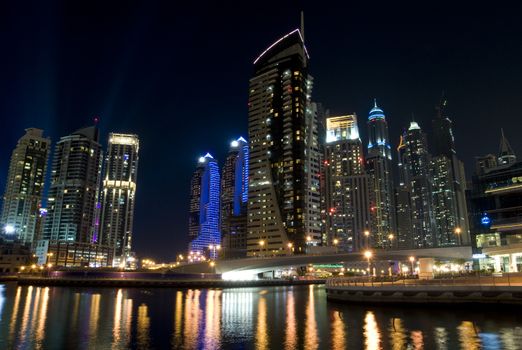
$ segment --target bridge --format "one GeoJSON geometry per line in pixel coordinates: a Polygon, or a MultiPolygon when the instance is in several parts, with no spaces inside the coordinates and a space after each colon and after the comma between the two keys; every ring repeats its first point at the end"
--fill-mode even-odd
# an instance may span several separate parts
{"type": "MultiPolygon", "coordinates": [[[[350,253],[346,253],[317,254],[313,255],[309,254],[285,256],[261,257],[254,257],[241,259],[225,260],[218,260],[214,268],[210,268],[209,263],[203,263],[184,265],[175,269],[183,273],[196,273],[213,272],[221,274],[224,276],[236,276],[244,278],[265,272],[288,268],[294,266],[304,266],[310,264],[325,264],[358,262],[365,261],[364,252],[350,253]]],[[[457,247],[433,248],[401,250],[372,250],[372,261],[405,261],[411,256],[417,258],[460,259],[471,259],[472,255],[472,251],[470,246],[459,246],[457,247]]]]}

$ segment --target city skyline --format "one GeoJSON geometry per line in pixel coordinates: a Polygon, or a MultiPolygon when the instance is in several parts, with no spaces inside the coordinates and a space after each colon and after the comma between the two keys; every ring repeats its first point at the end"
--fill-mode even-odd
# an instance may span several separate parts
{"type": "MultiPolygon", "coordinates": [[[[186,246],[188,191],[191,169],[199,153],[208,149],[222,165],[227,149],[223,146],[236,135],[246,134],[248,79],[252,73],[252,62],[260,50],[299,24],[298,10],[283,7],[281,16],[274,19],[271,28],[257,32],[248,26],[240,38],[234,37],[236,26],[218,25],[219,34],[217,42],[226,48],[218,59],[224,71],[205,70],[191,73],[223,81],[224,76],[235,83],[225,84],[226,100],[218,93],[200,107],[200,92],[204,86],[190,86],[186,103],[182,103],[183,95],[174,87],[167,89],[163,78],[144,79],[145,69],[136,73],[139,79],[128,88],[124,86],[133,76],[128,72],[143,59],[132,44],[119,45],[112,53],[128,53],[131,57],[111,79],[110,87],[79,98],[86,90],[66,83],[73,68],[86,67],[86,73],[98,73],[91,79],[81,72],[75,73],[91,87],[100,85],[102,72],[115,64],[98,59],[91,64],[84,60],[76,65],[69,62],[62,68],[50,69],[59,60],[67,60],[88,49],[93,49],[92,57],[98,57],[96,52],[107,53],[107,48],[92,43],[105,29],[87,29],[85,21],[75,24],[65,21],[64,27],[87,35],[87,46],[80,50],[70,34],[46,26],[42,34],[45,40],[52,40],[57,31],[64,42],[48,47],[57,48],[71,44],[63,57],[52,51],[45,51],[43,57],[34,61],[43,69],[41,75],[30,71],[10,71],[1,87],[5,90],[13,78],[31,82],[32,87],[22,91],[18,82],[13,90],[5,94],[1,109],[7,124],[1,143],[3,151],[0,164],[2,188],[5,183],[10,153],[24,128],[42,128],[55,144],[61,136],[90,123],[94,115],[101,115],[100,129],[143,134],[143,148],[136,213],[135,245],[140,255],[152,255],[166,259],[174,257],[171,247],[186,246]],[[165,157],[176,160],[175,184],[169,192],[176,195],[171,206],[156,213],[146,207],[161,206],[162,189],[154,185],[169,180],[152,168],[165,157]],[[150,123],[150,119],[171,128],[167,116],[172,116],[175,123],[184,123],[183,136],[179,136],[170,147],[155,138],[158,128],[150,123]],[[156,100],[151,98],[151,91],[164,101],[160,110],[151,106],[156,100]],[[231,50],[240,41],[246,48],[237,52],[231,50]],[[58,105],[50,94],[55,94],[65,101],[58,105]],[[239,68],[230,77],[226,75],[233,67],[239,68]],[[6,100],[13,97],[23,108],[6,100]],[[44,97],[34,99],[38,92],[45,92],[44,97]],[[192,113],[196,122],[186,121],[192,113]]],[[[522,148],[514,132],[517,126],[515,98],[520,90],[514,83],[521,76],[518,70],[505,71],[507,66],[514,68],[521,49],[507,45],[516,37],[514,28],[497,13],[478,12],[477,17],[487,17],[493,24],[495,43],[467,16],[458,24],[454,14],[447,14],[449,29],[457,29],[457,39],[447,37],[447,33],[432,28],[438,9],[428,16],[426,25],[421,25],[421,34],[404,34],[401,27],[379,34],[353,24],[344,29],[334,26],[327,31],[321,28],[323,11],[316,14],[305,6],[307,44],[311,52],[311,73],[314,77],[314,100],[322,103],[336,113],[355,112],[362,116],[367,115],[367,107],[375,97],[386,112],[392,149],[396,148],[401,128],[407,125],[412,111],[424,130],[428,130],[440,92],[446,90],[449,100],[448,111],[453,123],[459,158],[466,162],[468,179],[471,174],[474,157],[497,151],[499,130],[492,130],[484,124],[492,117],[502,126],[515,151],[522,148]],[[367,55],[366,46],[374,46],[391,52],[382,54],[382,60],[372,56],[370,63],[362,64],[360,60],[367,55]],[[426,35],[425,46],[408,54],[409,41],[422,34],[426,35]],[[330,40],[343,42],[347,46],[332,58],[330,40]],[[410,70],[397,62],[397,54],[415,60],[410,70]],[[475,82],[485,77],[498,85],[482,90],[475,82]],[[490,60],[497,62],[495,70],[481,73],[481,64],[490,60]],[[462,37],[467,39],[466,51],[454,47],[462,37]],[[396,92],[391,88],[401,80],[394,66],[404,74],[406,82],[400,82],[396,92]],[[486,58],[476,55],[487,47],[492,47],[486,58]],[[460,74],[461,64],[472,61],[469,68],[460,74]],[[463,58],[453,65],[447,65],[455,56],[463,58]],[[472,137],[466,132],[471,126],[477,132],[472,137]],[[395,34],[398,38],[396,46],[389,43],[395,34]],[[361,69],[361,73],[353,74],[353,68],[361,69]],[[470,33],[463,32],[467,23],[470,33]],[[363,75],[372,83],[364,83],[363,75]],[[425,76],[411,77],[420,72],[425,76]],[[433,62],[428,57],[435,52],[433,62]],[[484,38],[485,44],[474,36],[484,38]],[[503,52],[509,48],[509,57],[503,52]],[[443,45],[442,38],[450,42],[443,45]],[[482,142],[475,142],[477,135],[482,142]]],[[[146,8],[150,13],[175,34],[168,21],[154,8],[146,8]]],[[[140,39],[136,45],[144,45],[142,27],[135,25],[135,35],[140,39]]],[[[261,24],[262,14],[237,20],[261,24]]],[[[132,17],[128,12],[108,26],[115,26],[132,17]]],[[[360,124],[362,143],[367,144],[368,138],[364,126],[360,124]]],[[[199,34],[214,23],[215,19],[205,18],[210,24],[200,25],[199,34]]],[[[380,11],[375,15],[383,20],[380,30],[389,22],[380,11]]],[[[14,56],[21,55],[23,49],[14,45],[14,56]]],[[[362,19],[369,13],[358,9],[362,19]]],[[[214,91],[215,82],[210,82],[209,91],[214,91]]],[[[181,74],[176,67],[170,74],[181,74]]],[[[392,152],[395,172],[396,155],[392,152]]],[[[108,15],[117,12],[114,8],[108,11],[108,15]]],[[[160,47],[157,42],[147,48],[160,47]]],[[[457,7],[455,13],[465,10],[457,7]]],[[[113,32],[111,38],[119,38],[113,32]]],[[[193,44],[187,46],[195,51],[193,44]]],[[[73,14],[75,9],[66,9],[73,14]]]]}

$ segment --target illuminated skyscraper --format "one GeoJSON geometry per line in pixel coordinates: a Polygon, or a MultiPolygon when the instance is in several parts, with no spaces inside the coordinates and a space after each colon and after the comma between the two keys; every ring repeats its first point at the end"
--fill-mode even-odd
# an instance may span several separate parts
{"type": "Polygon", "coordinates": [[[0,228],[5,235],[6,239],[16,239],[25,244],[31,245],[37,234],[37,223],[43,192],[48,157],[51,140],[43,137],[43,130],[33,128],[29,128],[24,135],[18,140],[18,144],[12,153],[4,197],[0,224],[0,228]]]}
{"type": "MultiPolygon", "coordinates": [[[[110,133],[108,139],[108,147],[105,164],[102,195],[100,240],[102,244],[110,247],[113,251],[113,266],[119,266],[123,264],[130,258],[133,229],[133,223],[139,154],[139,140],[137,135],[128,134],[110,133]]],[[[98,229],[97,222],[94,229],[98,229]]]]}
{"type": "Polygon", "coordinates": [[[203,254],[208,251],[211,258],[215,259],[217,255],[217,251],[209,248],[211,246],[221,245],[220,220],[220,179],[219,168],[216,160],[208,153],[204,156],[199,158],[198,163],[198,167],[194,174],[191,184],[192,185],[190,202],[191,206],[190,211],[189,234],[191,238],[197,227],[197,236],[192,239],[189,245],[189,250],[196,253],[203,254]],[[196,211],[198,214],[196,218],[196,211]]]}
{"type": "Polygon", "coordinates": [[[325,172],[326,176],[325,185],[327,215],[326,220],[326,228],[328,244],[334,246],[343,251],[358,251],[372,244],[370,238],[363,234],[371,227],[370,206],[370,177],[365,173],[362,144],[359,135],[356,114],[342,116],[330,117],[326,119],[325,172]]]}
{"type": "Polygon", "coordinates": [[[406,132],[404,131],[400,138],[399,145],[397,149],[399,174],[399,183],[395,191],[397,231],[397,246],[401,249],[408,249],[413,247],[412,218],[410,184],[408,173],[405,166],[406,161],[406,145],[405,141],[406,137],[406,132]]]}
{"type": "Polygon", "coordinates": [[[429,167],[430,156],[428,152],[426,135],[422,131],[417,122],[412,121],[406,133],[404,140],[404,153],[400,162],[404,174],[405,184],[409,192],[411,201],[411,216],[412,224],[411,241],[414,248],[421,248],[432,247],[436,245],[436,238],[434,234],[434,224],[429,167]]]}
{"type": "Polygon", "coordinates": [[[96,206],[99,201],[99,190],[102,163],[101,146],[99,142],[99,130],[94,126],[78,130],[67,136],[62,137],[56,145],[52,165],[51,184],[48,196],[48,211],[44,226],[42,238],[46,240],[85,243],[97,243],[95,228],[96,206]]]}
{"type": "Polygon", "coordinates": [[[446,99],[442,98],[437,110],[437,114],[433,122],[433,157],[431,161],[432,197],[436,239],[436,246],[451,246],[470,243],[470,237],[467,205],[465,195],[466,181],[463,162],[458,159],[456,154],[451,120],[445,115],[446,99]]]}
{"type": "Polygon", "coordinates": [[[319,244],[321,237],[320,233],[316,234],[307,216],[313,205],[311,192],[316,190],[308,187],[315,181],[314,175],[309,176],[309,171],[317,171],[311,165],[314,161],[308,152],[313,152],[314,144],[313,137],[315,118],[311,118],[309,113],[312,84],[312,78],[308,73],[308,56],[300,30],[296,29],[279,39],[266,49],[254,62],[254,76],[250,79],[249,94],[249,131],[250,153],[247,250],[249,256],[262,255],[287,254],[291,252],[289,242],[295,253],[305,253],[307,245],[319,244]]]}
{"type": "Polygon", "coordinates": [[[392,160],[391,149],[388,136],[388,128],[384,113],[377,105],[375,100],[374,106],[370,111],[367,124],[369,136],[367,164],[367,169],[372,181],[372,189],[373,208],[372,215],[374,219],[374,232],[371,232],[375,245],[382,248],[389,247],[396,244],[395,235],[396,228],[395,217],[394,189],[393,184],[391,160],[392,160]]]}
{"type": "Polygon", "coordinates": [[[221,183],[221,228],[223,256],[229,258],[246,256],[247,209],[248,195],[248,143],[244,138],[240,138],[231,142],[229,152],[222,170],[221,183]]]}

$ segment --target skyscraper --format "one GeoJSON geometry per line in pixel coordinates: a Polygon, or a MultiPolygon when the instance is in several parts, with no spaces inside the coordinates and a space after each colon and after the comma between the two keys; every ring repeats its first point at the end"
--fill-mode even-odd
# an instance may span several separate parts
{"type": "Polygon", "coordinates": [[[389,247],[396,243],[395,238],[396,225],[395,220],[395,215],[394,192],[391,163],[392,157],[388,134],[388,128],[384,113],[377,105],[376,101],[374,101],[374,106],[370,111],[367,124],[369,137],[367,163],[367,169],[372,181],[372,188],[374,203],[373,218],[374,216],[374,228],[375,232],[371,232],[375,245],[382,248],[389,247]]]}
{"type": "Polygon", "coordinates": [[[395,201],[397,205],[396,210],[397,234],[397,246],[401,249],[413,248],[412,212],[411,207],[411,202],[410,183],[406,166],[407,159],[406,158],[406,131],[404,131],[400,138],[399,145],[397,148],[399,176],[399,183],[395,190],[395,201]]]}
{"type": "Polygon", "coordinates": [[[421,248],[432,247],[436,245],[436,237],[434,237],[434,223],[433,216],[429,164],[430,156],[428,152],[426,135],[422,131],[417,122],[412,121],[406,133],[404,141],[404,153],[401,160],[401,166],[405,174],[405,181],[410,195],[411,205],[411,221],[412,226],[411,239],[414,248],[421,248]]]}
{"type": "Polygon", "coordinates": [[[226,258],[246,256],[247,209],[248,195],[248,157],[248,143],[242,136],[236,140],[232,141],[230,147],[229,152],[222,170],[221,183],[221,224],[222,244],[223,254],[226,258]]]}
{"type": "Polygon", "coordinates": [[[36,237],[36,229],[43,192],[48,157],[51,140],[43,137],[43,130],[33,128],[25,129],[26,133],[18,141],[17,145],[13,152],[11,157],[3,203],[0,225],[7,238],[11,237],[20,240],[22,243],[31,245],[36,237]]]}
{"type": "Polygon", "coordinates": [[[452,122],[445,114],[446,100],[443,96],[437,109],[437,113],[433,123],[433,149],[431,162],[432,198],[436,238],[435,244],[439,246],[452,246],[470,243],[467,205],[465,196],[466,182],[463,163],[457,158],[452,127],[452,122]]]}
{"type": "MultiPolygon", "coordinates": [[[[216,160],[208,153],[204,156],[199,158],[198,163],[198,167],[194,174],[191,184],[192,185],[190,203],[191,203],[189,229],[189,236],[192,237],[193,233],[197,231],[197,236],[192,239],[189,245],[189,250],[196,253],[203,254],[208,250],[210,246],[221,245],[220,220],[220,179],[219,168],[216,160]],[[196,212],[198,214],[196,219],[196,212]]],[[[209,249],[209,257],[213,259],[217,258],[217,251],[209,249]]]]}
{"type": "Polygon", "coordinates": [[[290,253],[289,247],[293,248],[294,253],[305,253],[307,245],[320,243],[320,236],[309,236],[310,224],[307,220],[308,208],[312,207],[310,191],[307,187],[314,179],[307,174],[312,170],[306,165],[313,161],[307,156],[313,147],[313,137],[309,135],[315,129],[311,124],[315,118],[310,119],[307,111],[310,105],[312,85],[312,79],[308,72],[308,56],[301,33],[298,28],[279,39],[267,48],[254,62],[254,73],[249,85],[249,131],[250,153],[248,220],[247,226],[248,234],[247,245],[248,255],[269,255],[290,253]]]}
{"type": "Polygon", "coordinates": [[[119,266],[123,264],[130,258],[132,240],[134,211],[136,190],[139,153],[139,140],[137,135],[128,134],[110,133],[108,139],[108,148],[105,163],[102,197],[101,216],[100,242],[113,250],[113,266],[119,266]]]}
{"type": "Polygon", "coordinates": [[[326,123],[326,153],[325,158],[326,190],[326,206],[327,210],[326,225],[328,244],[334,246],[343,251],[357,251],[371,245],[370,237],[363,235],[371,226],[370,209],[370,184],[369,177],[365,172],[362,145],[359,135],[356,114],[342,116],[328,117],[326,123]]]}
{"type": "Polygon", "coordinates": [[[99,132],[96,126],[78,130],[67,136],[62,137],[56,145],[52,165],[51,184],[48,196],[48,211],[44,226],[42,238],[46,240],[85,243],[95,243],[97,239],[94,227],[98,201],[102,162],[101,147],[99,140],[99,132]]]}

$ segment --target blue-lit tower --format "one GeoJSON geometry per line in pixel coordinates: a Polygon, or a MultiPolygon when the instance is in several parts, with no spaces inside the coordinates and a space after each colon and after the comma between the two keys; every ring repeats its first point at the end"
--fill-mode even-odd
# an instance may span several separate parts
{"type": "Polygon", "coordinates": [[[248,173],[249,169],[248,162],[249,151],[247,141],[241,137],[231,142],[229,152],[222,170],[221,183],[221,227],[223,256],[228,258],[246,256],[246,236],[248,189],[248,173]]]}
{"type": "Polygon", "coordinates": [[[374,99],[374,107],[370,110],[367,123],[369,137],[367,163],[367,170],[371,177],[372,181],[372,204],[371,211],[374,225],[371,232],[372,240],[377,247],[386,248],[390,248],[396,245],[396,232],[394,196],[394,191],[391,162],[392,158],[388,134],[388,126],[382,109],[378,107],[374,99]]]}
{"type": "Polygon", "coordinates": [[[191,216],[196,209],[199,214],[196,222],[191,222],[191,229],[197,223],[197,236],[189,243],[189,250],[195,253],[202,255],[208,251],[210,258],[215,259],[217,255],[217,250],[209,247],[215,247],[221,245],[221,238],[219,222],[220,222],[220,179],[219,168],[216,160],[208,153],[204,156],[199,158],[198,166],[194,174],[197,181],[192,181],[191,198],[191,216]]]}

